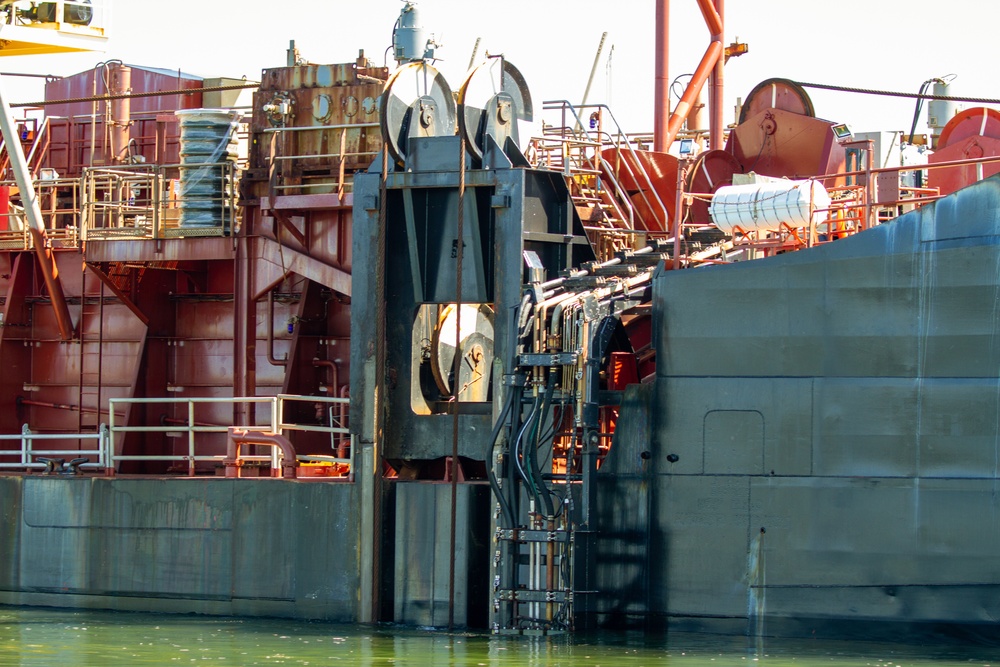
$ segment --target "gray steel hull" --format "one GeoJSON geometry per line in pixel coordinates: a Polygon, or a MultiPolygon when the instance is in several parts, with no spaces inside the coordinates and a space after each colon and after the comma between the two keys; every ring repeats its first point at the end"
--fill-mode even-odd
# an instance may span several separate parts
{"type": "Polygon", "coordinates": [[[662,616],[677,620],[729,619],[752,633],[773,625],[810,619],[994,625],[1000,616],[998,553],[1000,526],[1000,181],[990,179],[895,221],[837,243],[761,261],[661,274],[654,289],[658,362],[655,385],[627,397],[621,422],[639,422],[617,433],[602,490],[604,535],[632,535],[635,541],[604,540],[606,590],[622,594],[602,596],[607,620],[662,616]]]}

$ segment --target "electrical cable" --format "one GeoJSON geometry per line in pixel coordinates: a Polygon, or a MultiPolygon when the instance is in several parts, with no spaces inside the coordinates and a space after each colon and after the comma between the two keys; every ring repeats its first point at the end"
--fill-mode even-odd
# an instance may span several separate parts
{"type": "MultiPolygon", "coordinates": [[[[554,518],[554,513],[551,494],[542,477],[538,464],[537,457],[538,449],[541,443],[541,427],[532,429],[536,433],[535,445],[529,453],[532,471],[537,486],[540,490],[538,495],[542,498],[546,518],[554,518]]],[[[542,419],[548,411],[557,378],[557,373],[554,366],[549,371],[538,420],[536,424],[540,425],[542,419]]]]}
{"type": "Polygon", "coordinates": [[[942,81],[939,79],[928,79],[921,84],[915,106],[911,129],[909,135],[908,143],[912,145],[915,133],[915,132],[919,117],[923,104],[923,96],[930,84],[942,81]]]}
{"type": "Polygon", "coordinates": [[[513,511],[503,494],[493,469],[493,462],[496,444],[512,405],[515,392],[511,390],[495,424],[490,439],[486,462],[487,475],[491,488],[496,496],[501,507],[501,512],[506,522],[503,528],[510,529],[515,527],[513,511]]]}

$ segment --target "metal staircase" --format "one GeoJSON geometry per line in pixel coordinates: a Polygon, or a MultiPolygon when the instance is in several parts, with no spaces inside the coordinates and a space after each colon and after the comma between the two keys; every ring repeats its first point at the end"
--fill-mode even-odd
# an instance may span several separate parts
{"type": "Polygon", "coordinates": [[[669,227],[669,214],[658,193],[633,140],[618,129],[610,133],[601,127],[606,116],[617,129],[617,124],[604,105],[587,106],[586,110],[595,109],[587,123],[587,129],[581,119],[581,110],[566,102],[547,102],[544,110],[561,112],[561,123],[544,126],[542,136],[533,140],[528,156],[538,166],[562,172],[576,210],[601,262],[614,257],[615,253],[644,247],[650,235],[663,235],[669,227]]]}

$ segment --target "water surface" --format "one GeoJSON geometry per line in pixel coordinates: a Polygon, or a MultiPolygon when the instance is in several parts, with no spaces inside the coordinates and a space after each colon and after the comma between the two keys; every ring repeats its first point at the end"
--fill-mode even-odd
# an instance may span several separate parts
{"type": "Polygon", "coordinates": [[[637,633],[604,632],[553,638],[506,638],[485,634],[273,620],[0,607],[0,666],[53,667],[125,665],[440,665],[487,667],[522,665],[539,667],[671,665],[675,667],[714,667],[763,663],[776,667],[904,667],[933,665],[939,667],[1000,666],[1000,646],[976,642],[923,643],[912,640],[904,644],[855,641],[751,639],[743,637],[680,633],[652,637],[637,633]]]}

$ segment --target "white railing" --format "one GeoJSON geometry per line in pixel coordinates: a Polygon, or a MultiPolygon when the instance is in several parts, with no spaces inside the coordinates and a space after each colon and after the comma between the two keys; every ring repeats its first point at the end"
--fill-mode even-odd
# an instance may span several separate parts
{"type": "MultiPolygon", "coordinates": [[[[110,416],[107,460],[112,466],[121,461],[174,461],[187,463],[189,475],[194,475],[197,461],[225,462],[226,455],[200,453],[197,434],[227,433],[231,426],[252,431],[267,432],[285,436],[291,431],[330,433],[332,453],[336,453],[338,446],[337,440],[349,435],[349,428],[334,414],[340,405],[349,406],[349,398],[291,395],[283,394],[272,397],[202,398],[114,398],[109,400],[110,416]],[[199,424],[195,418],[196,406],[219,403],[232,405],[243,404],[269,404],[269,421],[265,424],[250,425],[244,424],[211,425],[199,424]],[[158,432],[174,434],[187,439],[187,453],[179,454],[115,455],[115,439],[127,433],[154,433],[158,432]],[[186,406],[186,423],[152,426],[124,426],[115,424],[116,408],[138,404],[181,404],[186,406]],[[326,413],[329,425],[293,423],[285,421],[285,409],[288,403],[304,402],[316,405],[329,404],[326,413]]],[[[304,455],[296,457],[301,461],[347,464],[350,474],[354,469],[354,447],[350,446],[349,455],[345,457],[318,455],[304,455]]],[[[281,468],[281,454],[279,448],[273,448],[270,456],[239,455],[239,460],[269,462],[273,470],[281,468]]]]}
{"type": "MultiPolygon", "coordinates": [[[[37,457],[87,457],[92,459],[80,467],[102,469],[110,474],[123,461],[178,462],[187,464],[188,475],[195,475],[197,462],[225,463],[227,454],[206,453],[207,446],[199,436],[210,434],[227,434],[232,427],[287,436],[293,432],[313,432],[330,434],[330,455],[320,454],[296,455],[300,462],[346,465],[349,479],[353,477],[355,456],[354,442],[346,422],[350,398],[282,394],[274,397],[211,398],[113,398],[109,400],[110,419],[108,424],[102,424],[97,433],[81,434],[34,434],[26,424],[20,434],[0,435],[0,448],[6,442],[18,442],[20,447],[0,450],[0,459],[18,459],[0,463],[0,469],[44,469],[47,463],[37,461],[37,457]],[[178,454],[117,455],[115,441],[130,433],[163,433],[187,439],[186,452],[178,454]],[[267,423],[254,425],[234,424],[205,424],[196,420],[197,407],[214,404],[268,406],[267,423]],[[184,405],[186,417],[169,424],[130,426],[116,424],[128,406],[149,404],[184,405]],[[315,406],[317,416],[325,418],[325,424],[312,424],[287,421],[286,408],[295,403],[307,403],[315,406]],[[94,449],[36,449],[35,441],[88,441],[96,441],[94,449]]],[[[239,461],[267,462],[274,471],[280,469],[282,462],[281,451],[275,447],[268,456],[239,454],[239,461]]],[[[217,441],[213,450],[218,451],[217,441]]]]}
{"type": "Polygon", "coordinates": [[[89,434],[45,434],[33,433],[27,424],[24,424],[20,435],[0,435],[0,443],[20,441],[19,449],[0,449],[0,457],[19,457],[19,462],[0,462],[0,468],[14,468],[18,469],[33,468],[46,468],[46,463],[35,461],[37,457],[49,458],[70,456],[75,457],[96,457],[96,461],[91,461],[81,464],[81,467],[95,467],[103,469],[107,467],[110,437],[110,431],[107,425],[102,424],[98,432],[89,434]],[[34,447],[34,442],[73,441],[81,442],[93,439],[97,444],[96,449],[51,449],[39,450],[34,447]]]}

